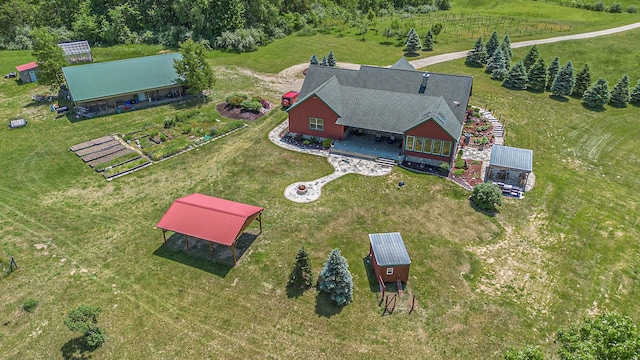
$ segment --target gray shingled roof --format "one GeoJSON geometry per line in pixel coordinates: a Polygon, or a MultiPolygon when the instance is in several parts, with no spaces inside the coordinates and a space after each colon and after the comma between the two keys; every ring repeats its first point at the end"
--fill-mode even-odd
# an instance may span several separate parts
{"type": "Polygon", "coordinates": [[[412,71],[416,70],[406,59],[405,57],[401,57],[397,62],[393,64],[393,65],[389,68],[394,69],[411,70],[412,71]]]}
{"type": "Polygon", "coordinates": [[[378,265],[385,266],[410,265],[411,261],[401,236],[397,231],[393,233],[389,233],[369,234],[370,242],[377,261],[378,265]]]}
{"type": "MultiPolygon", "coordinates": [[[[406,93],[423,97],[425,102],[433,102],[442,97],[458,121],[458,127],[463,125],[465,113],[471,91],[473,78],[468,76],[429,73],[429,77],[424,94],[419,94],[419,89],[423,82],[423,72],[411,70],[367,66],[363,66],[358,70],[354,70],[312,65],[306,75],[300,95],[301,101],[333,77],[335,77],[343,89],[347,87],[382,91],[376,97],[377,106],[384,107],[394,107],[406,93]]],[[[362,95],[356,95],[357,91],[351,91],[347,93],[342,91],[342,104],[348,104],[350,100],[344,97],[354,95],[354,100],[362,95]]],[[[452,136],[459,131],[449,132],[452,136]]],[[[334,108],[333,104],[328,103],[329,107],[334,108]]],[[[405,100],[410,102],[415,100],[405,100]]],[[[370,127],[360,126],[364,128],[370,127]]]]}
{"type": "Polygon", "coordinates": [[[493,145],[491,152],[490,165],[500,166],[501,167],[514,169],[531,172],[532,171],[533,155],[533,151],[528,149],[524,149],[498,145],[493,145]]]}

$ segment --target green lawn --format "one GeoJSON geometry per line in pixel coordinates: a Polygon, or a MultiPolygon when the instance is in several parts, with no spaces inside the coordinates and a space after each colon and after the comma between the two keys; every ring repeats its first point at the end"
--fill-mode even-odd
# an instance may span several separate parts
{"type": "MultiPolygon", "coordinates": [[[[13,255],[21,269],[0,279],[0,354],[9,359],[72,358],[74,335],[62,323],[69,310],[83,303],[102,306],[99,322],[108,335],[104,346],[93,353],[94,359],[311,358],[373,358],[383,354],[391,358],[466,359],[501,358],[508,346],[539,345],[548,356],[556,352],[552,337],[559,326],[568,326],[594,310],[619,310],[639,323],[640,219],[637,170],[640,154],[635,141],[640,135],[637,107],[589,112],[575,98],[561,103],[544,94],[508,91],[479,70],[465,67],[462,60],[429,67],[433,71],[474,75],[473,105],[492,108],[506,123],[508,145],[533,149],[536,186],[523,200],[507,199],[494,218],[473,210],[467,198],[469,193],[451,182],[398,169],[384,177],[345,176],[326,185],[319,201],[300,205],[284,199],[283,190],[292,182],[313,180],[333,171],[326,159],[282,150],[267,139],[267,133],[286,118],[278,109],[239,132],[109,183],[67,150],[69,146],[104,135],[132,131],[148,123],[161,123],[165,116],[191,110],[167,106],[72,123],[64,118],[55,119],[45,106],[30,106],[30,94],[47,90],[32,84],[18,86],[13,80],[0,82],[0,116],[5,119],[19,114],[30,118],[27,128],[0,131],[0,259],[4,268],[13,255]],[[197,192],[265,207],[264,230],[234,268],[208,260],[205,247],[191,252],[163,246],[162,235],[155,225],[174,199],[197,192]],[[368,233],[401,231],[412,259],[409,293],[416,295],[418,309],[409,316],[404,310],[382,318],[376,293],[372,293],[363,262],[368,252],[368,233]],[[304,245],[309,252],[316,276],[332,248],[338,247],[349,262],[355,284],[354,303],[337,310],[311,291],[298,298],[287,298],[284,286],[298,249],[304,245]],[[27,298],[38,299],[38,308],[29,315],[20,309],[27,298]],[[402,179],[407,185],[400,189],[395,185],[402,179]]],[[[640,31],[603,38],[538,46],[546,61],[560,55],[561,62],[590,63],[595,77],[606,76],[611,86],[626,72],[635,84],[640,76],[635,52],[627,51],[640,41],[640,31]]],[[[213,107],[232,91],[239,90],[277,100],[268,84],[235,71],[217,68],[218,81],[210,103],[199,106],[202,113],[219,116],[213,107]]],[[[289,65],[275,64],[274,52],[258,65],[246,59],[259,53],[215,58],[258,69],[267,66],[272,73],[289,65]]],[[[0,52],[0,70],[10,71],[13,62],[29,62],[29,52],[0,52]]],[[[282,62],[305,61],[311,46],[282,58],[282,62]]],[[[353,42],[350,54],[370,52],[369,42],[353,42]]],[[[516,58],[524,56],[529,49],[517,49],[516,58]]],[[[301,37],[279,40],[297,42],[301,37]]]]}

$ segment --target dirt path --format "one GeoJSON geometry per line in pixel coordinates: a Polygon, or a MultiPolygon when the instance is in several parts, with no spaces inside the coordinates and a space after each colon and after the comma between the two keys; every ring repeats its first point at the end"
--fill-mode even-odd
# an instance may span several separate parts
{"type": "MultiPolygon", "coordinates": [[[[276,74],[268,74],[255,72],[251,70],[243,68],[238,69],[241,73],[259,78],[281,93],[293,90],[300,90],[304,79],[303,72],[308,66],[307,62],[289,67],[276,74]]],[[[599,31],[534,40],[518,42],[512,43],[512,48],[517,48],[541,44],[551,43],[571,40],[584,39],[608,35],[640,28],[640,22],[636,23],[599,31]]],[[[466,57],[468,50],[455,52],[428,57],[411,61],[409,62],[417,69],[439,63],[466,57]]],[[[338,62],[337,64],[340,68],[353,69],[359,69],[360,65],[351,63],[338,62]]]]}

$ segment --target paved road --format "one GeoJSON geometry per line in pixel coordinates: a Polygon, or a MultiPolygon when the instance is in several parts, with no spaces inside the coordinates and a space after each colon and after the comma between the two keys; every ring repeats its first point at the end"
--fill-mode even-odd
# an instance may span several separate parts
{"type": "MultiPolygon", "coordinates": [[[[640,28],[640,22],[632,24],[618,27],[599,31],[570,35],[541,39],[512,43],[511,48],[517,48],[531,46],[537,44],[543,44],[571,40],[584,39],[607,35],[627,31],[638,28],[640,28]]],[[[439,63],[466,57],[468,50],[434,56],[415,60],[409,62],[417,69],[439,63]]]]}

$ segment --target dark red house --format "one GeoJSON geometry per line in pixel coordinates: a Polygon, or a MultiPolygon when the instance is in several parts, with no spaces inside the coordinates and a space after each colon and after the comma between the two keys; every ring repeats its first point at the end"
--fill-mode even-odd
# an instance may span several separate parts
{"type": "Polygon", "coordinates": [[[405,283],[408,282],[410,265],[411,261],[401,236],[397,231],[393,233],[389,233],[369,234],[370,242],[370,256],[372,265],[377,279],[382,279],[383,282],[394,282],[401,281],[405,283]]]}
{"type": "Polygon", "coordinates": [[[322,139],[327,138],[348,142],[350,134],[371,134],[379,138],[402,139],[402,149],[403,160],[439,166],[442,162],[450,163],[454,158],[460,137],[472,88],[472,77],[422,72],[417,71],[403,58],[390,68],[363,66],[358,70],[312,65],[305,78],[297,103],[288,109],[290,134],[322,139]]]}

